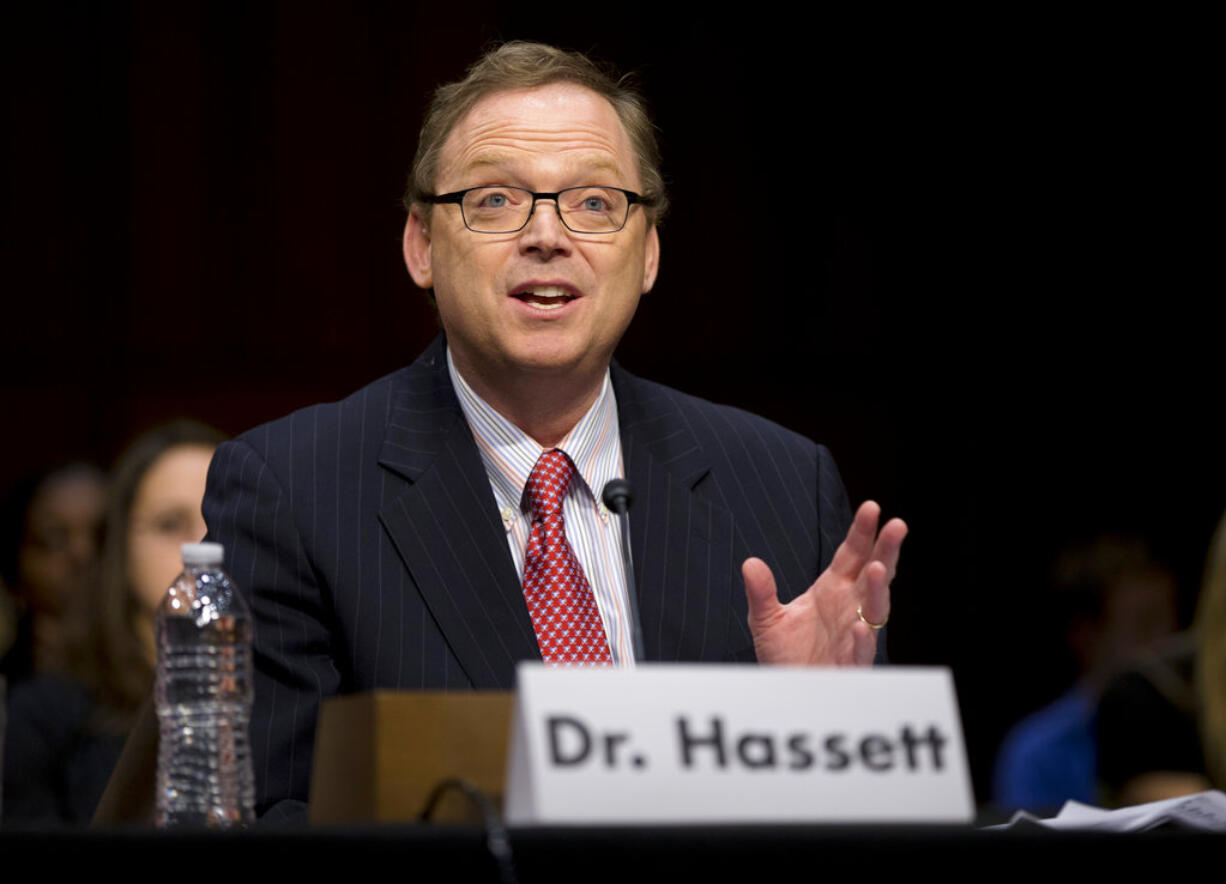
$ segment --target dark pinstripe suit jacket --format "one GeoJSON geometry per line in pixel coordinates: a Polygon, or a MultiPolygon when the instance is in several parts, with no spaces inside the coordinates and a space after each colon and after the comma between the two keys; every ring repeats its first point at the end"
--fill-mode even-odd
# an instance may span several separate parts
{"type": "MultiPolygon", "coordinates": [[[[210,539],[225,543],[229,571],[251,600],[256,626],[256,702],[251,728],[259,811],[284,799],[307,799],[318,703],[324,697],[376,688],[431,689],[511,689],[516,661],[539,658],[539,651],[484,467],[449,380],[441,336],[416,362],[337,403],[314,406],[251,431],[218,449],[210,470],[204,508],[210,539]]],[[[790,597],[808,586],[825,567],[849,525],[848,499],[827,450],[760,417],[700,400],[632,376],[612,366],[626,470],[636,497],[631,513],[631,540],[647,658],[668,661],[753,660],[739,562],[754,554],[772,566],[782,595],[790,597]]]]}

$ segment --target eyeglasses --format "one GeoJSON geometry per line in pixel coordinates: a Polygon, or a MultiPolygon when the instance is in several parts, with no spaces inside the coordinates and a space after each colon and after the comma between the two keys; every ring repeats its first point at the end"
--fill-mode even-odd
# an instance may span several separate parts
{"type": "Polygon", "coordinates": [[[596,234],[617,232],[625,226],[631,206],[635,204],[650,206],[655,200],[621,188],[601,186],[582,186],[566,188],[557,192],[533,192],[524,188],[508,186],[481,186],[441,195],[427,196],[424,201],[433,204],[458,204],[466,227],[476,233],[503,234],[519,232],[528,224],[538,200],[555,200],[560,220],[567,229],[575,233],[596,234]]]}

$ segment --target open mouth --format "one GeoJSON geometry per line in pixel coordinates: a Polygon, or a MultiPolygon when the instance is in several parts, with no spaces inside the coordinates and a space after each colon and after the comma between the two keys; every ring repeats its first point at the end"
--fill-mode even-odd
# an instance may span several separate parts
{"type": "Polygon", "coordinates": [[[512,293],[512,297],[531,305],[546,310],[559,308],[576,299],[578,295],[567,289],[560,286],[532,286],[512,293]]]}

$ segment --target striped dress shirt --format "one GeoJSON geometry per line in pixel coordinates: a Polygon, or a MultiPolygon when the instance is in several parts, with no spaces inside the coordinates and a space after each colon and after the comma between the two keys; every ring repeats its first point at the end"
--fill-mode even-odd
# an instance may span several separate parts
{"type": "MultiPolygon", "coordinates": [[[[556,447],[568,454],[577,469],[562,506],[566,535],[594,593],[615,666],[632,666],[634,662],[625,576],[621,556],[621,520],[608,511],[599,497],[607,481],[624,476],[616,399],[607,369],[600,392],[590,409],[556,447]]],[[[544,448],[482,399],[457,372],[448,347],[447,364],[450,377],[482,459],[507,537],[508,545],[522,584],[527,545],[531,529],[531,508],[525,485],[544,448]]]]}

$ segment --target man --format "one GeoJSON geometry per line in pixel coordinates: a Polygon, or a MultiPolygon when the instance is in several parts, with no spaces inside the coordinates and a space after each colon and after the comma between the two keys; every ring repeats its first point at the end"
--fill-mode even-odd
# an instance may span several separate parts
{"type": "Polygon", "coordinates": [[[836,468],[825,449],[764,420],[634,378],[610,362],[615,347],[656,275],[661,250],[655,224],[665,205],[652,129],[640,101],[581,56],[535,44],[507,44],[481,59],[463,82],[439,89],[423,127],[408,202],[403,255],[415,283],[433,292],[445,333],[412,365],[335,404],[315,407],[250,432],[217,452],[204,507],[211,538],[225,543],[232,575],[250,593],[256,620],[256,702],[251,731],[260,812],[295,813],[307,798],[316,713],[322,697],[376,688],[510,689],[517,660],[630,664],[634,658],[629,600],[619,558],[620,526],[598,503],[605,480],[624,474],[634,487],[631,538],[646,660],[866,663],[872,661],[905,526],[895,519],[877,533],[878,507],[866,502],[852,521],[836,468]]]}

